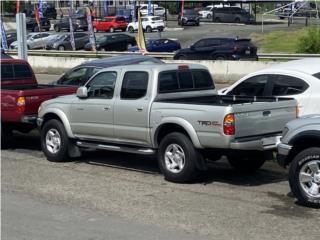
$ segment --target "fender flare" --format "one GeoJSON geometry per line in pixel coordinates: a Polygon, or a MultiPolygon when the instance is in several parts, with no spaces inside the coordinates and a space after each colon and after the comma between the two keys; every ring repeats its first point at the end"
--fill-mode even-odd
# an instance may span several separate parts
{"type": "Polygon", "coordinates": [[[184,129],[188,134],[195,148],[202,149],[203,149],[203,147],[200,142],[196,132],[192,125],[186,120],[181,118],[175,117],[164,117],[166,118],[162,118],[161,121],[153,131],[153,145],[156,147],[158,147],[157,140],[156,141],[159,131],[164,124],[174,124],[178,125],[184,129]]]}

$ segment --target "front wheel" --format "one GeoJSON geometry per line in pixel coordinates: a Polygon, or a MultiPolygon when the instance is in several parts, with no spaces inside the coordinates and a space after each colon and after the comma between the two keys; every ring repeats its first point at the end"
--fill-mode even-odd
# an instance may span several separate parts
{"type": "Polygon", "coordinates": [[[64,51],[65,49],[65,47],[63,45],[59,45],[61,46],[58,46],[58,50],[60,51],[64,51]]]}
{"type": "Polygon", "coordinates": [[[69,140],[64,127],[62,123],[56,119],[52,119],[45,123],[41,131],[41,144],[42,150],[49,161],[60,162],[66,161],[69,158],[68,151],[69,140]]]}
{"type": "Polygon", "coordinates": [[[128,29],[128,30],[130,33],[134,33],[134,28],[130,26],[128,29]]]}
{"type": "Polygon", "coordinates": [[[149,26],[146,27],[146,32],[151,33],[152,32],[152,28],[149,26]]]}
{"type": "Polygon", "coordinates": [[[197,177],[198,169],[196,166],[196,161],[201,157],[194,147],[193,144],[187,136],[181,133],[175,132],[164,137],[160,144],[158,154],[158,161],[161,172],[163,173],[166,180],[179,183],[188,182],[193,180],[197,177]]]}
{"type": "Polygon", "coordinates": [[[246,153],[248,154],[238,156],[236,155],[231,155],[227,156],[229,162],[231,166],[237,170],[237,171],[245,173],[252,173],[256,171],[262,167],[266,160],[264,154],[262,153],[246,153]]]}
{"type": "Polygon", "coordinates": [[[304,150],[297,155],[296,155],[291,164],[289,172],[289,181],[290,187],[292,192],[299,202],[307,206],[320,207],[320,147],[314,147],[304,150]]]}

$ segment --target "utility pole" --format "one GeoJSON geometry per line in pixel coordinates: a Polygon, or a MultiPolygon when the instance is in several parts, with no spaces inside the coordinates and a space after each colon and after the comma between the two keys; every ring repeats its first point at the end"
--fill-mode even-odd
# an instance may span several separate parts
{"type": "Polygon", "coordinates": [[[27,60],[27,40],[26,34],[27,36],[26,25],[26,17],[24,13],[17,13],[16,16],[17,32],[18,50],[18,58],[21,59],[27,60]]]}

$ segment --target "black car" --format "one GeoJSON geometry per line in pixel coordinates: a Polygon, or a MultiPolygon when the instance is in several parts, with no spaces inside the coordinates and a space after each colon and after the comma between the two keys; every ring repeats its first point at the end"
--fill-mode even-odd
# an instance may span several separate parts
{"type": "Polygon", "coordinates": [[[243,9],[238,7],[223,7],[221,8],[213,8],[213,20],[216,22],[226,22],[245,23],[250,23],[254,22],[254,16],[250,14],[250,13],[243,9]]]}
{"type": "Polygon", "coordinates": [[[199,26],[200,22],[200,17],[197,12],[193,9],[184,9],[183,11],[183,15],[180,14],[182,13],[179,13],[178,18],[178,25],[184,26],[185,25],[192,25],[199,26]]]}
{"type": "MultiPolygon", "coordinates": [[[[85,31],[89,30],[88,29],[87,21],[83,18],[77,18],[73,17],[72,20],[73,27],[73,31],[81,30],[85,31]]],[[[70,26],[69,17],[65,17],[61,19],[55,24],[54,25],[54,29],[56,32],[60,32],[61,30],[65,30],[70,31],[70,26]]]]}
{"type": "Polygon", "coordinates": [[[43,12],[43,16],[47,18],[48,19],[56,19],[57,15],[57,12],[54,6],[50,5],[48,5],[44,8],[43,12]]]}
{"type": "MultiPolygon", "coordinates": [[[[96,50],[107,51],[124,51],[128,50],[129,47],[136,45],[136,43],[135,38],[125,34],[113,34],[111,35],[104,35],[98,38],[96,42],[96,50]]],[[[84,49],[88,51],[92,51],[91,45],[89,42],[85,47],[84,49]]]]}
{"type": "Polygon", "coordinates": [[[257,47],[252,44],[250,39],[226,38],[206,38],[200,40],[193,44],[190,48],[182,49],[176,52],[174,59],[207,60],[207,59],[212,60],[258,60],[257,51],[257,47]]]}
{"type": "MultiPolygon", "coordinates": [[[[33,32],[37,32],[39,31],[39,27],[35,18],[28,18],[26,22],[26,29],[33,32]]],[[[40,18],[41,31],[42,30],[49,31],[51,27],[50,21],[46,18],[40,18]]]]}
{"type": "Polygon", "coordinates": [[[6,38],[8,46],[9,47],[12,42],[17,41],[17,33],[15,32],[7,32],[6,34],[6,38]]]}
{"type": "Polygon", "coordinates": [[[142,64],[165,64],[161,60],[152,57],[140,55],[124,55],[122,56],[110,57],[102,59],[99,59],[87,62],[73,68],[66,73],[58,80],[52,83],[54,84],[63,85],[71,85],[80,86],[85,84],[93,75],[101,70],[101,69],[110,67],[123,65],[142,64]]]}
{"type": "MultiPolygon", "coordinates": [[[[70,40],[71,36],[70,33],[66,33],[66,34],[57,35],[56,38],[52,39],[51,41],[47,43],[46,48],[48,50],[62,50],[60,51],[67,50],[73,50],[72,47],[70,40]]],[[[83,32],[84,33],[80,32],[78,33],[74,33],[75,46],[77,50],[79,49],[83,49],[85,45],[89,42],[89,38],[88,34],[83,32]]]]}

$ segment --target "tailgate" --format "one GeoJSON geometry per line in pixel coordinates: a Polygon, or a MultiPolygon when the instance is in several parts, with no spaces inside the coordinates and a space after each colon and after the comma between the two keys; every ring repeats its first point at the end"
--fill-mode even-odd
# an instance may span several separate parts
{"type": "Polygon", "coordinates": [[[25,109],[25,113],[26,115],[30,115],[37,114],[40,104],[45,101],[59,96],[73,94],[76,92],[77,87],[73,87],[67,86],[69,87],[53,86],[49,85],[44,87],[44,86],[39,85],[39,89],[27,90],[23,91],[22,97],[23,96],[24,96],[26,101],[25,109]]]}
{"type": "Polygon", "coordinates": [[[296,100],[282,100],[278,102],[256,102],[245,104],[233,105],[233,109],[235,114],[235,128],[236,126],[235,138],[258,137],[262,135],[275,135],[281,133],[286,123],[296,118],[296,100]]]}

